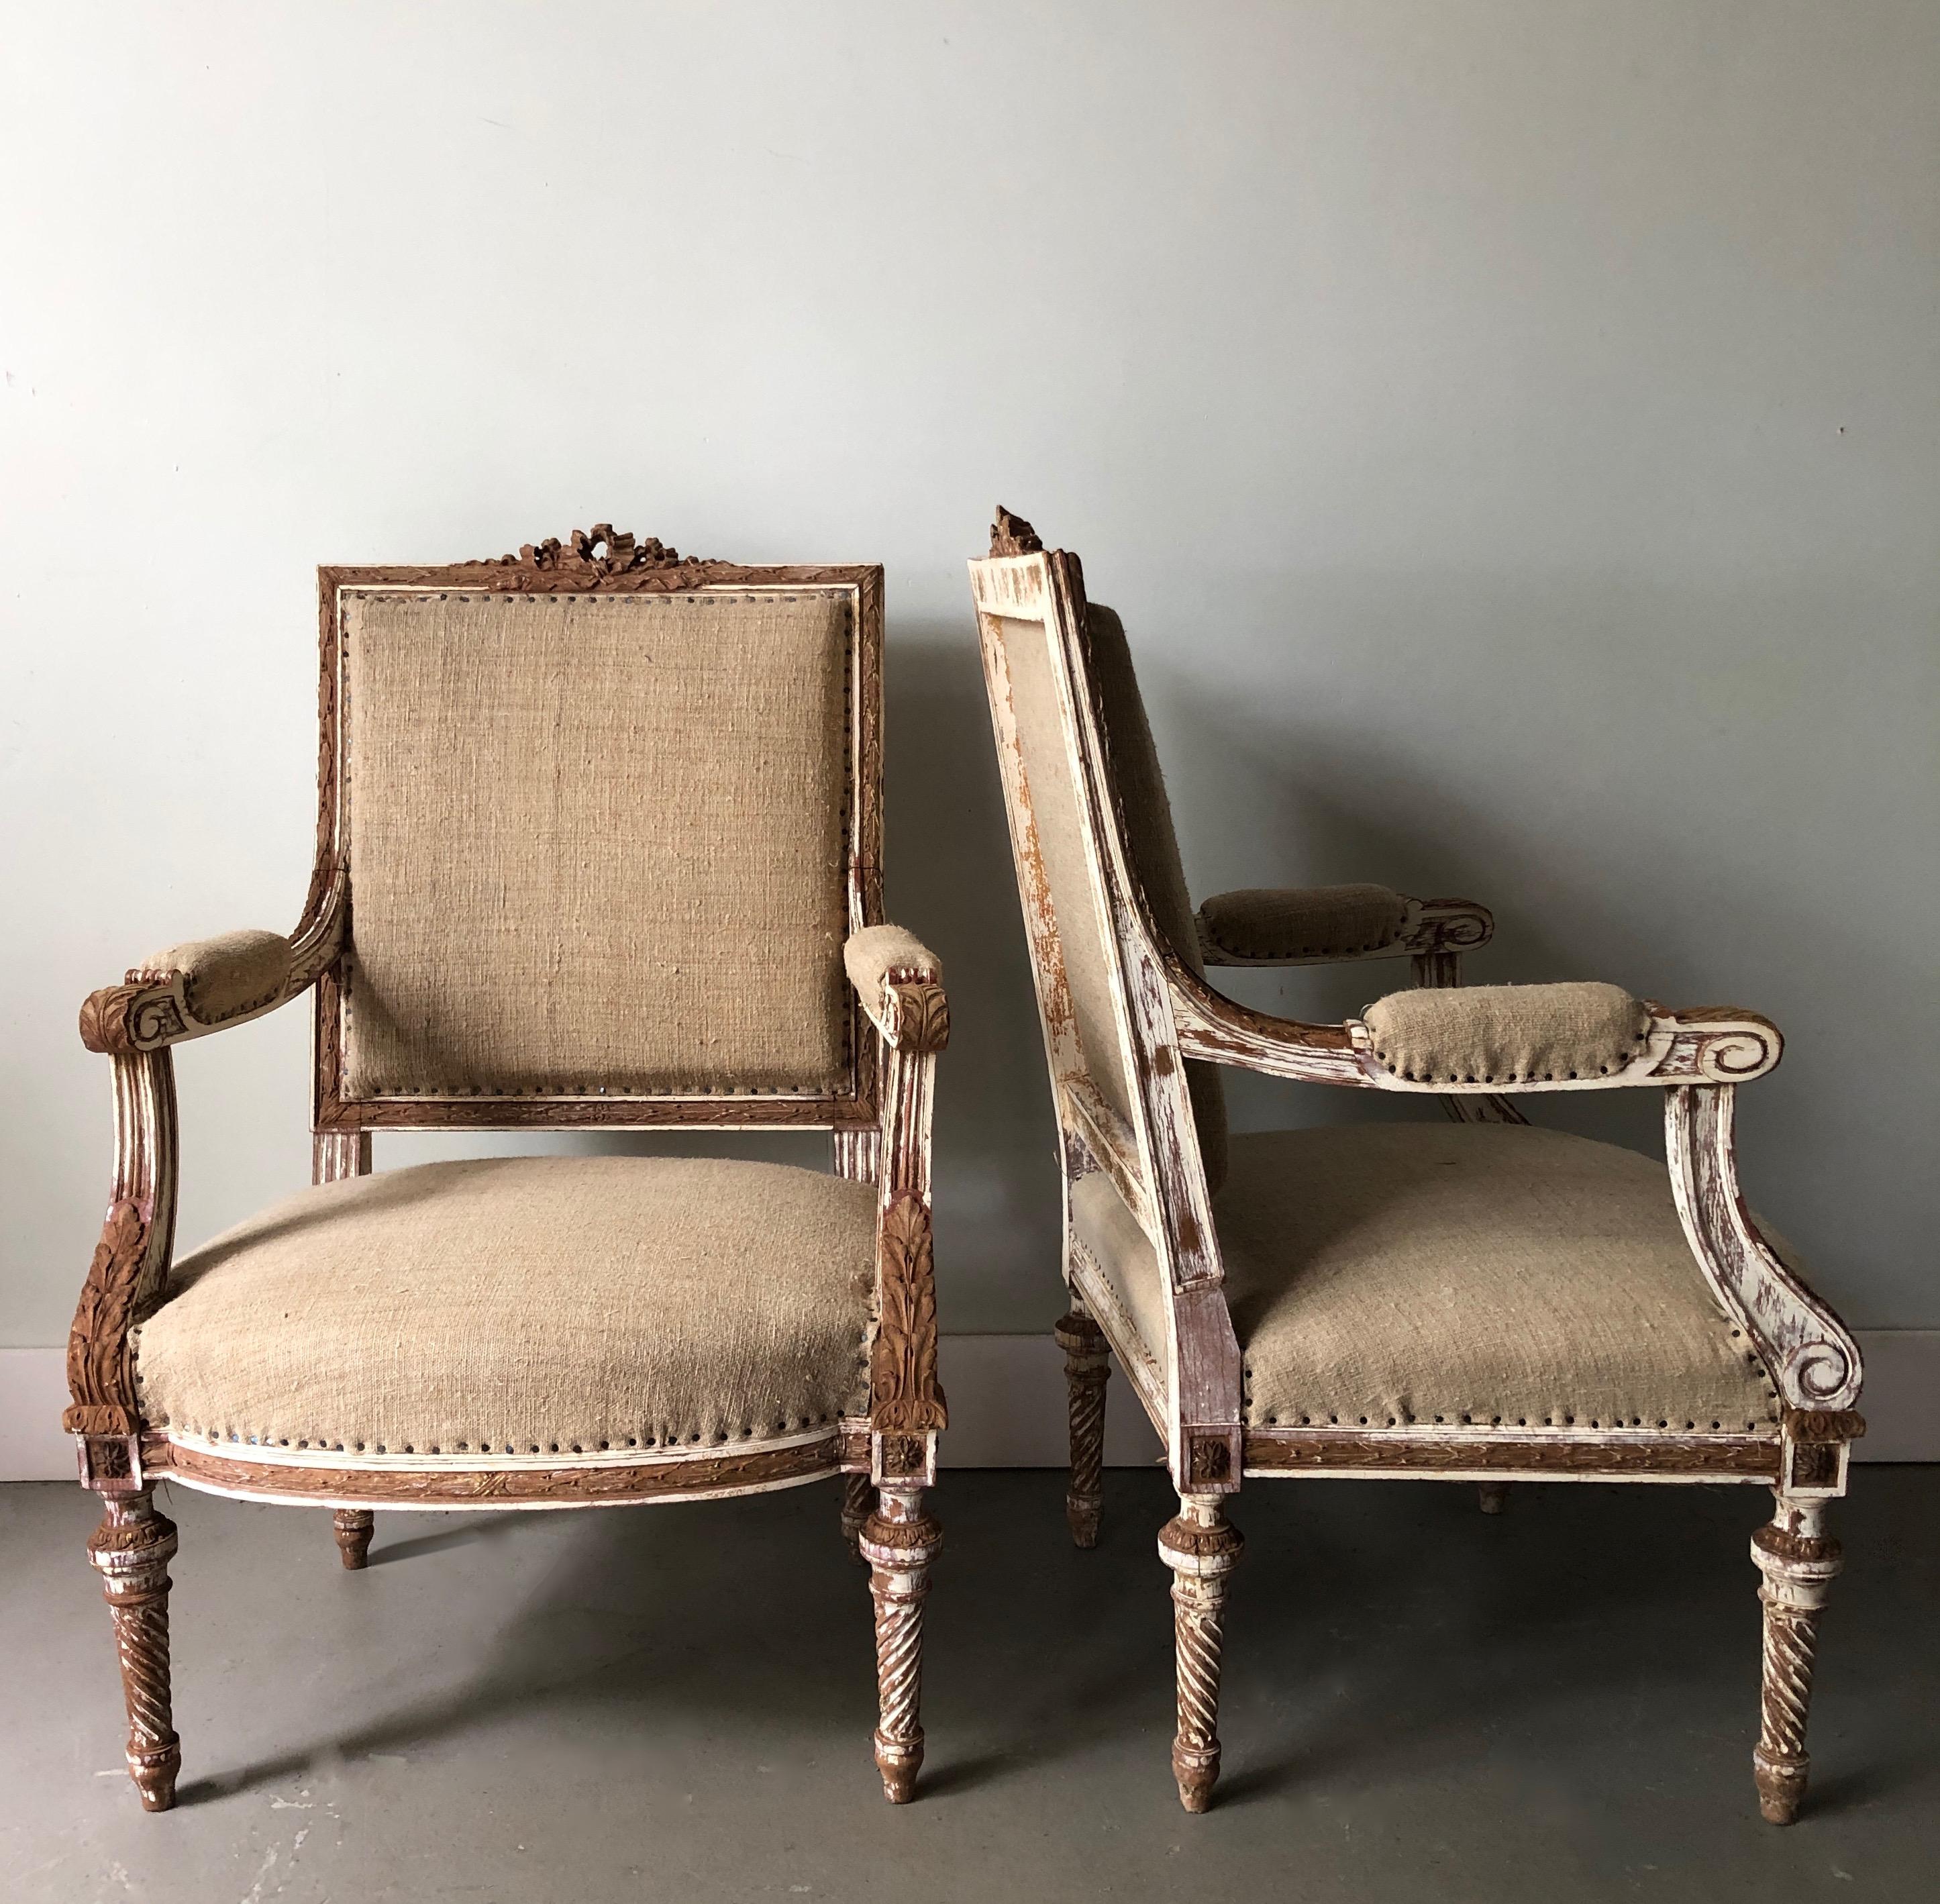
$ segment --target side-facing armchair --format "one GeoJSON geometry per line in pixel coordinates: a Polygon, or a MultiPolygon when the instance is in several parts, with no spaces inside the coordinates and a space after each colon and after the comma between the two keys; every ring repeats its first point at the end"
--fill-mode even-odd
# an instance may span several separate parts
{"type": "Polygon", "coordinates": [[[1764,1610],[1763,1720],[1753,1764],[1763,1815],[1789,1823],[1806,1789],[1805,1726],[1819,1611],[1841,1559],[1825,1514],[1845,1486],[1862,1369],[1854,1341],[1746,1210],[1734,1161],[1734,1092],[1777,1064],[1782,1042],[1767,1020],[1736,1008],[1672,1012],[1603,984],[1459,988],[1459,950],[1487,937],[1487,914],[1463,901],[1417,902],[1375,887],[1229,894],[1192,911],[1150,733],[1118,618],[1086,600],[1080,563],[1000,510],[989,557],[969,567],[1060,1137],[1071,1311],[1057,1327],[1071,1383],[1071,1527],[1081,1546],[1096,1539],[1109,1347],[1164,1440],[1180,1509],[1159,1537],[1174,1580],[1179,1716],[1173,1764],[1182,1803],[1204,1810],[1219,1771],[1216,1718],[1225,1601],[1243,1544],[1225,1507],[1246,1478],[1382,1474],[1478,1481],[1489,1510],[1518,1479],[1737,1482],[1769,1488],[1777,1510],[1752,1538],[1764,1610]],[[1306,1024],[1251,1011],[1209,986],[1206,966],[1376,957],[1413,954],[1418,987],[1383,997],[1342,1024],[1306,1024]],[[1228,1136],[1217,1068],[1226,1064],[1322,1084],[1441,1100],[1455,1118],[1228,1136]],[[1663,1094],[1668,1169],[1632,1152],[1527,1124],[1516,1105],[1530,1094],[1639,1088],[1663,1094]]]}
{"type": "Polygon", "coordinates": [[[320,570],[322,734],[319,841],[308,903],[292,936],[247,932],[169,948],[86,1000],[81,1036],[113,1064],[117,1152],[114,1189],[69,1341],[68,1428],[105,1515],[89,1548],[113,1611],[129,1714],[128,1765],[148,1809],[172,1805],[181,1753],[172,1717],[166,1606],[176,1530],[154,1505],[155,1482],[331,1510],[344,1566],[364,1566],[377,1509],[620,1506],[718,1498],[843,1477],[843,1526],[871,1570],[881,1701],[875,1753],[889,1797],[907,1800],[920,1763],[921,1606],[940,1532],[923,1505],[943,1426],[930,1240],[930,1101],[949,1021],[938,961],[880,913],[882,572],[877,567],[751,567],[691,560],[603,526],[490,562],[320,570]],[[314,1185],[180,1259],[172,1256],[177,1175],[174,1048],[315,993],[314,1185]],[[392,1129],[749,1129],[808,1126],[833,1132],[831,1173],[721,1158],[505,1157],[371,1173],[373,1132],[392,1129]]]}

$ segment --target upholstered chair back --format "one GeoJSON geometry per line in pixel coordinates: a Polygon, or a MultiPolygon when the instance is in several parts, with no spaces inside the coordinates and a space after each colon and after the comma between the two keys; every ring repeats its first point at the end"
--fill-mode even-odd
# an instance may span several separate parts
{"type": "Polygon", "coordinates": [[[694,579],[696,586],[526,587],[364,583],[326,577],[326,701],[335,678],[334,840],[348,880],[349,933],[323,1007],[322,1094],[365,1109],[359,1121],[493,1121],[492,1109],[578,1104],[575,1122],[659,1122],[670,1100],[685,1103],[678,1121],[840,1121],[871,1095],[841,965],[843,938],[862,918],[875,865],[857,794],[874,674],[856,586],[694,579]]]}

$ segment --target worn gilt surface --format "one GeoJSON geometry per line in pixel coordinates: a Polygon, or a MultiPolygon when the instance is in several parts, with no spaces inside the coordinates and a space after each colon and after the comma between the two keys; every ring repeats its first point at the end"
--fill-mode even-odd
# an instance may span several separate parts
{"type": "Polygon", "coordinates": [[[738,1495],[837,1478],[844,1484],[843,1524],[871,1567],[883,1704],[876,1752],[889,1796],[909,1798],[923,1753],[918,1713],[922,1602],[940,1535],[922,1505],[945,1414],[937,1369],[936,1306],[929,1218],[930,1106],[936,1056],[949,1038],[948,1002],[935,970],[896,972],[884,997],[853,1002],[850,1082],[834,1097],[620,1097],[351,1100],[343,1091],[338,963],[349,946],[350,800],[343,763],[341,591],[375,587],[587,593],[812,587],[846,592],[853,608],[842,889],[850,931],[882,923],[882,573],[873,566],[749,566],[694,558],[604,523],[490,560],[441,566],[320,569],[319,824],[313,874],[284,982],[273,995],[215,1020],[197,1018],[181,972],[138,967],[87,999],[80,1016],[83,1043],[111,1059],[115,1092],[116,1168],[102,1234],[84,1280],[69,1343],[68,1429],[76,1435],[84,1482],[104,1497],[108,1516],[89,1548],[113,1610],[130,1719],[129,1766],[147,1807],[171,1804],[180,1751],[170,1721],[166,1568],[176,1534],[153,1506],[152,1484],[163,1477],[214,1494],[328,1509],[343,1567],[363,1569],[374,1530],[374,1509],[624,1506],[738,1495]],[[831,1128],[834,1167],[880,1192],[879,1275],[868,1413],[815,1431],[713,1452],[668,1451],[656,1457],[458,1462],[356,1459],[192,1445],[143,1423],[128,1351],[129,1330],[166,1292],[172,1245],[177,1167],[172,1046],[255,1018],[312,991],[318,1000],[312,1096],[314,1182],[331,1184],[369,1173],[374,1128],[795,1124],[831,1128]]]}

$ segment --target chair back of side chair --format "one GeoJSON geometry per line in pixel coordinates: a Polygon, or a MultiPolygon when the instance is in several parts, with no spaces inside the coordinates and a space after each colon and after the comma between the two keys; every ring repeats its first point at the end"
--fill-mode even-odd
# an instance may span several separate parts
{"type": "Polygon", "coordinates": [[[1208,1167],[1223,1167],[1225,1121],[1216,1077],[1181,1060],[1170,999],[1167,961],[1197,965],[1191,910],[1122,633],[1109,611],[1088,608],[1077,557],[1042,548],[1027,525],[1001,514],[991,557],[969,564],[993,720],[1066,1175],[1068,1277],[1096,1303],[1112,1298],[1104,1265],[1087,1262],[1069,1207],[1077,1180],[1103,1175],[1151,1243],[1158,1265],[1165,1340],[1151,1342],[1174,1475],[1182,1488],[1223,1490],[1239,1481],[1240,1375],[1211,1213],[1208,1167]]]}
{"type": "Polygon", "coordinates": [[[880,920],[881,572],[877,567],[755,568],[691,560],[604,528],[509,558],[444,567],[320,569],[322,733],[318,880],[343,881],[349,929],[318,992],[315,1109],[319,1131],[433,1127],[807,1125],[860,1129],[876,1120],[877,1046],[843,975],[842,946],[850,932],[880,920]]]}

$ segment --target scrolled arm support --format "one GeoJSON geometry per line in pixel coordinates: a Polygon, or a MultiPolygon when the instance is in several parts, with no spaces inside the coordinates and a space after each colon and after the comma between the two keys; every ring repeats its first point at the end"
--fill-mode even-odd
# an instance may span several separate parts
{"type": "Polygon", "coordinates": [[[869,1354],[872,1468],[879,1484],[933,1480],[935,1434],[947,1423],[945,1399],[937,1374],[937,1321],[931,1213],[931,1127],[936,1055],[949,1040],[949,1013],[939,960],[907,932],[892,926],[875,926],[853,934],[845,947],[845,964],[863,1008],[883,1039],[876,1327],[869,1354]]]}
{"type": "Polygon", "coordinates": [[[347,912],[345,878],[340,868],[317,878],[304,917],[292,938],[260,932],[236,932],[177,946],[129,969],[123,984],[96,990],[84,1001],[78,1021],[81,1041],[90,1051],[115,1057],[157,1050],[265,1015],[306,992],[340,954],[347,912]]]}

